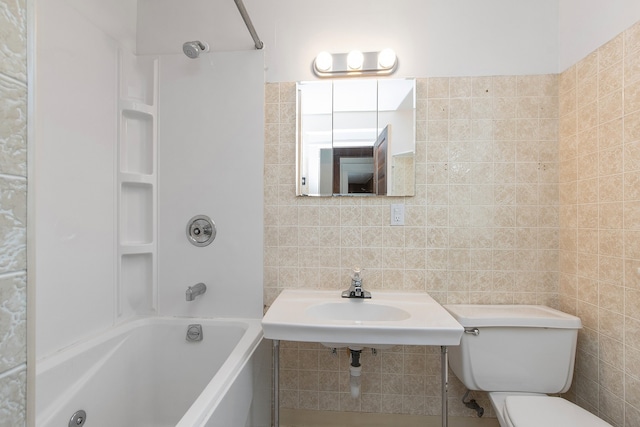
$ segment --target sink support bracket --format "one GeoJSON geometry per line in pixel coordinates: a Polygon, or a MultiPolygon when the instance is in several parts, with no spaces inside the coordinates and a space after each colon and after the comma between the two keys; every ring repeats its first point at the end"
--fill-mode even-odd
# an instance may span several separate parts
{"type": "Polygon", "coordinates": [[[442,410],[442,427],[448,427],[448,350],[447,346],[441,346],[441,388],[442,410]]]}
{"type": "Polygon", "coordinates": [[[273,354],[272,361],[273,365],[272,374],[273,393],[272,412],[272,427],[279,427],[279,356],[280,340],[273,340],[273,354]]]}

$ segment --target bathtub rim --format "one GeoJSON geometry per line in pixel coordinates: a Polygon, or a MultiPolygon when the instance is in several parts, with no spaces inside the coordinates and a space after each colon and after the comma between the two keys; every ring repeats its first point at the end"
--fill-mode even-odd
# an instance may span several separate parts
{"type": "Polygon", "coordinates": [[[217,323],[244,327],[245,331],[249,329],[252,322],[260,322],[260,319],[246,318],[214,318],[174,316],[136,316],[113,325],[97,333],[97,335],[82,338],[77,341],[54,352],[41,357],[36,360],[36,367],[35,372],[36,376],[49,370],[68,359],[77,356],[94,347],[102,344],[122,334],[142,326],[157,324],[174,324],[180,321],[186,325],[192,323],[213,324],[217,323]]]}

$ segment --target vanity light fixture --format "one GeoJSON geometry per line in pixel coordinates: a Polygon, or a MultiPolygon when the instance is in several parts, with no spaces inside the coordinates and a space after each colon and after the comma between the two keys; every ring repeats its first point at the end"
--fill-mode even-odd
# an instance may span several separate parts
{"type": "Polygon", "coordinates": [[[315,68],[323,72],[328,72],[331,70],[333,61],[332,55],[328,52],[324,51],[318,54],[315,60],[315,68]]]}
{"type": "Polygon", "coordinates": [[[378,55],[378,64],[381,68],[386,69],[393,68],[396,64],[396,52],[391,49],[387,48],[382,50],[378,55]]]}
{"type": "Polygon", "coordinates": [[[357,50],[352,50],[354,51],[349,52],[347,56],[347,66],[349,70],[361,70],[363,66],[364,61],[364,57],[363,53],[357,50]]]}
{"type": "Polygon", "coordinates": [[[356,50],[346,53],[339,53],[331,54],[327,52],[320,52],[315,59],[313,65],[313,70],[316,75],[320,77],[356,76],[371,75],[388,75],[394,73],[397,67],[397,57],[395,53],[392,49],[385,49],[379,52],[363,52],[356,50]]]}

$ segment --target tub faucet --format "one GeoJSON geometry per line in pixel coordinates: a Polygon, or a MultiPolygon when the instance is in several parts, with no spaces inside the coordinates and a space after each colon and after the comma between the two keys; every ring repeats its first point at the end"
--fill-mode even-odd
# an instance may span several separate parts
{"type": "Polygon", "coordinates": [[[207,288],[205,284],[203,283],[199,283],[193,286],[189,286],[186,291],[186,301],[192,301],[198,296],[205,293],[207,288]]]}
{"type": "Polygon", "coordinates": [[[365,291],[362,287],[362,283],[361,270],[359,267],[354,267],[353,272],[351,278],[351,285],[348,290],[343,291],[341,296],[344,298],[371,298],[371,294],[369,291],[365,291]]]}

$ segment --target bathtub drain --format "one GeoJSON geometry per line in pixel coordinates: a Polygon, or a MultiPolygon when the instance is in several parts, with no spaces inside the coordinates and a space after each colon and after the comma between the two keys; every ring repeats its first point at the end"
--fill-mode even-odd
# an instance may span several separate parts
{"type": "Polygon", "coordinates": [[[83,426],[86,420],[86,412],[83,410],[77,410],[72,416],[69,422],[68,426],[71,427],[76,427],[83,426]]]}

